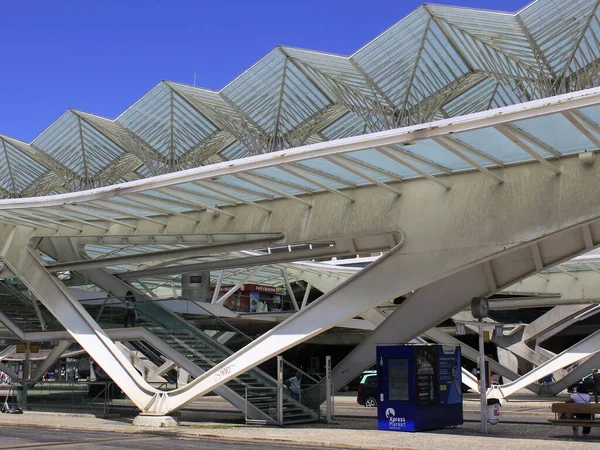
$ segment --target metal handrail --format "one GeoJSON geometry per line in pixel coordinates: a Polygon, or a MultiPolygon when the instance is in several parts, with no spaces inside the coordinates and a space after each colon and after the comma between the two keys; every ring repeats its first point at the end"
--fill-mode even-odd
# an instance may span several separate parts
{"type": "MultiPolygon", "coordinates": [[[[189,299],[180,299],[181,300],[185,300],[191,302],[197,306],[224,325],[231,331],[236,333],[244,337],[247,342],[251,342],[252,338],[247,335],[243,332],[231,324],[221,318],[202,306],[200,303],[189,299]]],[[[167,299],[162,299],[158,301],[169,300],[167,299]]]]}
{"type": "MultiPolygon", "coordinates": [[[[152,303],[160,304],[163,302],[171,301],[175,300],[188,302],[198,307],[209,316],[217,320],[221,324],[225,326],[228,330],[240,335],[249,343],[253,339],[232,325],[204,307],[198,302],[184,298],[172,298],[150,299],[145,298],[136,301],[136,304],[147,303],[154,302],[152,303]]],[[[104,310],[105,307],[110,305],[109,300],[116,300],[120,303],[112,303],[115,304],[124,304],[125,298],[123,297],[112,296],[108,297],[104,297],[80,300],[83,305],[88,305],[92,302],[98,302],[99,300],[103,301],[97,320],[99,320],[100,315],[104,310]]],[[[167,307],[160,305],[172,315],[177,317],[180,320],[186,322],[185,319],[181,318],[178,314],[172,311],[167,307]]]]}
{"type": "Polygon", "coordinates": [[[283,359],[283,363],[296,371],[301,373],[303,378],[304,377],[305,377],[312,381],[316,384],[320,384],[321,380],[317,380],[304,371],[293,364],[283,359]]]}

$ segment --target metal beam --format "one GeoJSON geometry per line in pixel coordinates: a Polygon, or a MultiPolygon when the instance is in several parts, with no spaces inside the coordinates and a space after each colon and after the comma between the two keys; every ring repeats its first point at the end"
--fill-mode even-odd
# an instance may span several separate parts
{"type": "Polygon", "coordinates": [[[179,274],[188,273],[205,270],[220,270],[233,268],[252,267],[250,266],[273,264],[280,262],[285,262],[315,258],[330,257],[339,255],[348,254],[348,251],[342,247],[333,246],[331,247],[289,252],[281,252],[259,256],[251,256],[242,258],[218,260],[208,262],[188,264],[169,267],[164,267],[156,269],[148,269],[132,271],[117,275],[120,279],[125,280],[138,279],[158,275],[179,274]]]}
{"type": "Polygon", "coordinates": [[[60,341],[52,350],[42,363],[40,364],[35,373],[31,376],[30,381],[39,381],[43,375],[50,367],[56,363],[56,362],[69,347],[73,343],[70,341],[60,341]]]}
{"type": "Polygon", "coordinates": [[[225,271],[221,270],[219,274],[219,276],[215,286],[212,298],[211,303],[215,304],[217,300],[219,295],[225,271]]]}
{"type": "Polygon", "coordinates": [[[441,186],[445,189],[449,190],[451,186],[440,180],[436,177],[424,171],[412,164],[408,162],[401,158],[396,154],[397,150],[395,147],[383,147],[376,149],[381,153],[393,160],[401,164],[420,175],[432,181],[441,186]]]}
{"type": "Polygon", "coordinates": [[[561,170],[537,152],[524,142],[521,138],[516,135],[512,129],[508,127],[503,124],[494,126],[494,128],[519,147],[543,165],[554,172],[557,175],[561,174],[561,170]]]}
{"type": "Polygon", "coordinates": [[[390,192],[397,196],[401,196],[401,192],[379,180],[371,176],[352,167],[349,163],[352,161],[348,159],[343,159],[339,156],[329,156],[325,158],[325,159],[342,168],[372,183],[377,185],[390,192]]]}
{"type": "Polygon", "coordinates": [[[433,141],[444,148],[473,166],[485,174],[496,180],[499,184],[505,182],[502,178],[491,171],[487,168],[468,156],[462,153],[456,148],[454,146],[454,141],[447,140],[443,137],[439,137],[437,138],[433,138],[433,141]]]}
{"type": "Polygon", "coordinates": [[[208,244],[186,248],[181,248],[142,253],[138,254],[97,259],[74,261],[47,265],[46,268],[49,272],[54,273],[67,270],[76,271],[83,271],[103,267],[152,261],[167,261],[175,259],[180,260],[189,259],[208,254],[232,251],[270,245],[275,241],[282,238],[283,234],[274,234],[272,238],[262,238],[236,241],[225,243],[208,244]]]}
{"type": "Polygon", "coordinates": [[[249,271],[246,276],[237,283],[220,298],[216,302],[218,305],[223,303],[234,294],[253,276],[263,267],[261,266],[257,266],[249,271]]]}
{"type": "Polygon", "coordinates": [[[308,300],[312,287],[310,283],[307,283],[306,289],[304,294],[300,309],[304,309],[307,305],[308,300]]]}
{"type": "Polygon", "coordinates": [[[281,272],[286,288],[291,300],[295,311],[299,310],[298,304],[294,293],[286,273],[285,269],[281,269],[281,272]]]}

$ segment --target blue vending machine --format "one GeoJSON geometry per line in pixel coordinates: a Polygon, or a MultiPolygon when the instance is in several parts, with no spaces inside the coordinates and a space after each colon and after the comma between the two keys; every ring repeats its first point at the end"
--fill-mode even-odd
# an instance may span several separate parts
{"type": "Polygon", "coordinates": [[[419,431],[436,429],[463,424],[462,386],[461,377],[461,346],[433,345],[402,345],[381,345],[377,347],[378,393],[378,429],[396,431],[419,431]]]}

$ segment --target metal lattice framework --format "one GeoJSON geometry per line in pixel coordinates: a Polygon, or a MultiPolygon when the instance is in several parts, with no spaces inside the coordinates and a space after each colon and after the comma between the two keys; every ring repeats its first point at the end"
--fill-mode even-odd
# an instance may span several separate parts
{"type": "Polygon", "coordinates": [[[73,191],[113,184],[273,151],[447,118],[575,91],[600,85],[600,19],[597,0],[537,0],[515,14],[435,5],[424,5],[349,57],[279,46],[219,92],[163,81],[117,118],[112,120],[70,109],[29,144],[0,135],[0,198],[25,197],[73,191]]]}

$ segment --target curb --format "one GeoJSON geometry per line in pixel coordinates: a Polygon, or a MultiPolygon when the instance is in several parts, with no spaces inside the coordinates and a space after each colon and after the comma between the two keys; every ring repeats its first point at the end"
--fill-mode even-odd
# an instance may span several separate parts
{"type": "Polygon", "coordinates": [[[300,440],[280,438],[271,438],[251,437],[247,438],[211,433],[192,433],[184,430],[155,428],[147,429],[141,428],[107,429],[73,425],[59,425],[4,422],[0,420],[0,426],[15,426],[32,427],[48,429],[77,430],[83,431],[115,433],[134,434],[144,434],[164,436],[174,436],[186,438],[201,438],[209,440],[229,442],[263,443],[289,445],[307,447],[318,447],[339,449],[380,450],[419,450],[413,447],[399,447],[380,445],[375,444],[371,445],[359,445],[336,442],[331,442],[312,440],[300,440]]]}

